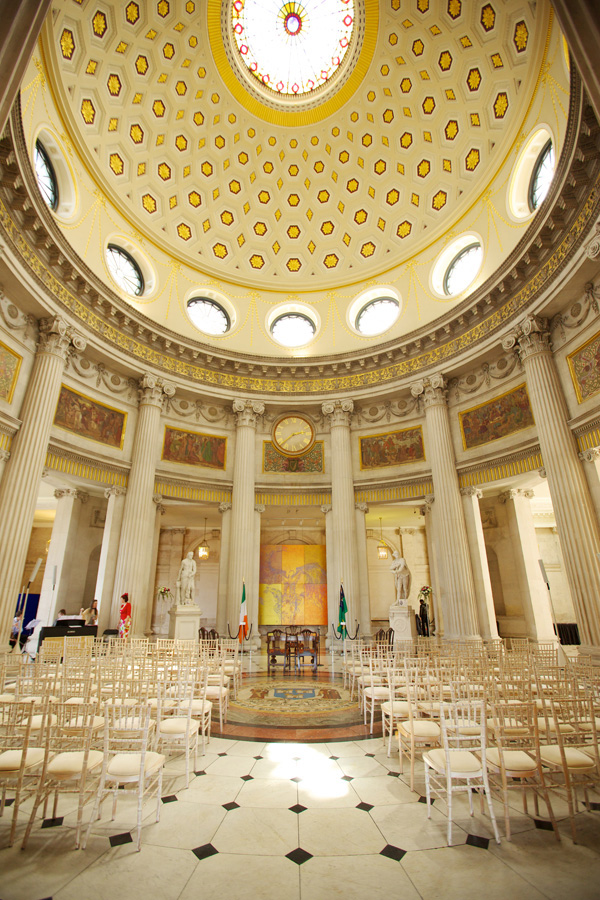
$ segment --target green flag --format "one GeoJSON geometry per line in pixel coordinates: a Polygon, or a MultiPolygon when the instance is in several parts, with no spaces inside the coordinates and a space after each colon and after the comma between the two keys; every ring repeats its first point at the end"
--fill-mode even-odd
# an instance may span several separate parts
{"type": "Polygon", "coordinates": [[[340,592],[339,615],[339,622],[337,630],[341,635],[346,636],[347,632],[346,622],[347,610],[347,606],[344,593],[343,585],[340,585],[340,592]]]}

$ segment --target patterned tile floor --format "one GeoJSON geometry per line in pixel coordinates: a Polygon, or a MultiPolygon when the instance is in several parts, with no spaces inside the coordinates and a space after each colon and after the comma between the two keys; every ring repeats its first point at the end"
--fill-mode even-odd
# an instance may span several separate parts
{"type": "Polygon", "coordinates": [[[110,821],[108,803],[102,820],[95,825],[85,852],[74,849],[74,804],[66,797],[59,804],[59,818],[36,825],[26,852],[18,847],[27,816],[22,816],[15,846],[7,848],[9,809],[0,823],[0,900],[100,900],[164,898],[168,900],[277,898],[315,900],[343,897],[347,900],[419,900],[468,900],[485,895],[486,900],[567,900],[596,900],[600,895],[600,812],[581,812],[578,817],[579,844],[573,844],[564,805],[555,803],[563,841],[519,812],[518,801],[512,818],[513,840],[495,845],[487,816],[478,811],[470,818],[466,801],[456,801],[452,847],[446,847],[446,806],[437,799],[428,821],[421,765],[417,767],[417,792],[413,794],[399,770],[397,752],[387,757],[380,737],[325,739],[309,743],[242,740],[215,733],[186,791],[182,756],[168,757],[160,822],[154,822],[154,804],[145,804],[141,853],[135,851],[130,832],[136,819],[135,801],[121,798],[115,821],[110,821]]]}

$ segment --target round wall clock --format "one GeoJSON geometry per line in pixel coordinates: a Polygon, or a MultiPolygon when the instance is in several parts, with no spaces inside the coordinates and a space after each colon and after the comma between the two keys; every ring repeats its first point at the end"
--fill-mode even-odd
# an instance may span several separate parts
{"type": "Polygon", "coordinates": [[[313,425],[305,416],[297,414],[284,414],[275,421],[272,432],[272,441],[278,451],[286,456],[298,456],[308,451],[315,441],[315,434],[313,425]]]}

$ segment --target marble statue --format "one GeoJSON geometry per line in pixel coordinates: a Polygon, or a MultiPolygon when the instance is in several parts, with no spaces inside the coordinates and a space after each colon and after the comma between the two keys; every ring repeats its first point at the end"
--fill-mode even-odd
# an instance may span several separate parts
{"type": "Polygon", "coordinates": [[[410,590],[411,578],[411,574],[406,563],[405,558],[399,556],[399,552],[395,550],[392,555],[393,559],[390,567],[394,577],[396,596],[396,606],[404,605],[408,599],[410,590]]]}
{"type": "Polygon", "coordinates": [[[196,564],[193,551],[189,551],[181,563],[178,575],[177,584],[177,602],[183,605],[194,605],[194,590],[196,570],[196,564]]]}

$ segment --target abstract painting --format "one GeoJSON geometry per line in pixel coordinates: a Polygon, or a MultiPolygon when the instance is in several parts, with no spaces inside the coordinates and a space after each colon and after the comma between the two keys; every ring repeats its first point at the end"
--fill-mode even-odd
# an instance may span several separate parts
{"type": "Polygon", "coordinates": [[[324,473],[324,462],[323,441],[317,441],[307,453],[298,457],[288,457],[278,452],[271,441],[263,441],[263,472],[286,473],[324,473]]]}
{"type": "Polygon", "coordinates": [[[123,445],[127,413],[101,403],[72,389],[62,385],[53,424],[82,437],[121,449],[123,445]]]}
{"type": "Polygon", "coordinates": [[[273,626],[302,625],[312,626],[327,625],[327,596],[326,547],[321,545],[283,544],[283,545],[261,545],[259,585],[259,624],[273,626]]]}
{"type": "Polygon", "coordinates": [[[425,458],[422,430],[419,426],[415,428],[369,436],[360,438],[360,461],[361,469],[370,469],[421,461],[425,458]]]}
{"type": "Polygon", "coordinates": [[[534,421],[526,388],[524,384],[486,403],[460,413],[459,418],[463,440],[463,449],[471,449],[514,433],[534,425],[534,421]]]}
{"type": "Polygon", "coordinates": [[[166,426],[161,459],[177,463],[224,470],[226,463],[226,437],[185,431],[166,426]]]}
{"type": "Polygon", "coordinates": [[[15,387],[20,367],[23,358],[17,354],[4,344],[0,342],[0,397],[8,403],[12,402],[15,387]]]}
{"type": "Polygon", "coordinates": [[[595,335],[579,348],[569,355],[567,360],[579,404],[600,391],[600,333],[595,335]]]}

